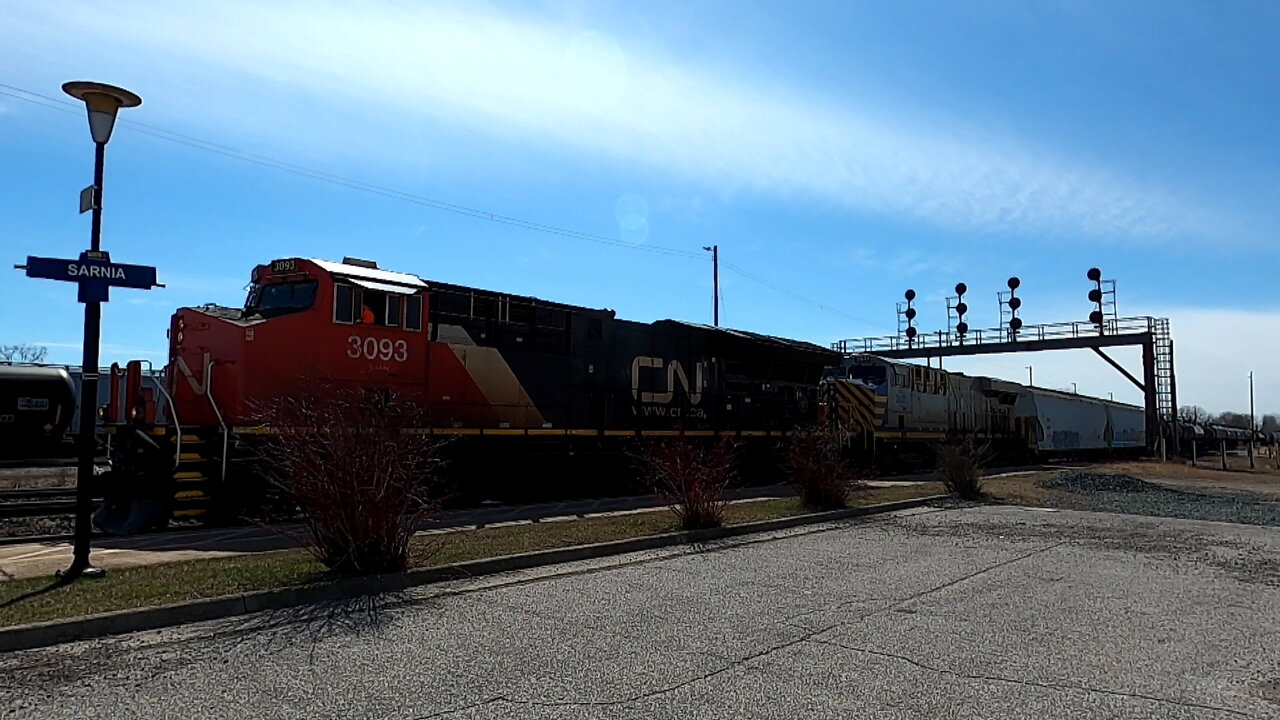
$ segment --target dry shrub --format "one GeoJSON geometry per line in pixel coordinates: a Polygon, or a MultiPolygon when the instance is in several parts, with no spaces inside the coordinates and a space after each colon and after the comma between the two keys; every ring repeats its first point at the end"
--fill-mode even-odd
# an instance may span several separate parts
{"type": "Polygon", "coordinates": [[[666,501],[684,530],[693,530],[718,527],[723,525],[727,502],[721,498],[722,492],[734,477],[735,448],[731,441],[723,438],[702,440],[681,435],[663,440],[654,441],[643,446],[639,455],[646,479],[653,490],[666,501]]]}
{"type": "Polygon", "coordinates": [[[844,456],[844,437],[838,428],[817,426],[794,430],[790,437],[786,470],[789,483],[794,487],[802,502],[809,507],[822,510],[838,509],[847,507],[849,493],[857,483],[855,471],[844,456]]]}
{"type": "Polygon", "coordinates": [[[261,453],[267,475],[295,500],[310,536],[303,543],[321,563],[341,575],[360,575],[402,571],[407,565],[410,539],[427,514],[433,511],[441,442],[427,434],[410,430],[426,428],[420,408],[389,393],[353,390],[319,391],[310,399],[280,398],[261,417],[275,431],[265,436],[261,453]]]}
{"type": "Polygon", "coordinates": [[[989,456],[988,446],[976,444],[971,440],[961,440],[937,447],[937,476],[948,491],[968,500],[982,500],[985,496],[983,489],[983,468],[989,456]]]}

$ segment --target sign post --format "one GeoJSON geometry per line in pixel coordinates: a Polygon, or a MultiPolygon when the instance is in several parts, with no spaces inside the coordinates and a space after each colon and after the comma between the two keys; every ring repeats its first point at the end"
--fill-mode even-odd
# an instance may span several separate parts
{"type": "Polygon", "coordinates": [[[158,287],[155,267],[117,264],[100,248],[102,213],[102,198],[105,151],[119,108],[141,105],[139,96],[121,88],[92,82],[69,82],[62,86],[66,93],[85,102],[95,150],[94,183],[80,194],[80,211],[92,210],[90,249],[74,260],[28,256],[26,265],[16,267],[25,270],[28,277],[74,282],[79,286],[79,301],[85,305],[77,473],[73,563],[58,575],[65,581],[102,575],[106,572],[92,566],[89,559],[92,530],[92,489],[97,441],[96,437],[101,303],[109,300],[109,288],[113,286],[143,289],[158,287]]]}

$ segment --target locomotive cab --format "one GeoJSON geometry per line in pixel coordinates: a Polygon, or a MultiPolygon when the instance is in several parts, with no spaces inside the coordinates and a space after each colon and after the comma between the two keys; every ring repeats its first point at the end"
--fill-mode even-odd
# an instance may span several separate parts
{"type": "Polygon", "coordinates": [[[169,383],[182,423],[221,427],[259,424],[270,407],[270,398],[302,396],[320,391],[320,386],[352,385],[407,389],[421,386],[425,370],[426,338],[424,323],[426,283],[416,276],[378,269],[375,263],[347,258],[342,263],[299,259],[277,260],[255,267],[243,309],[208,306],[180,309],[172,320],[169,383]]]}
{"type": "MultiPolygon", "coordinates": [[[[127,431],[115,433],[114,479],[122,491],[98,513],[98,527],[111,532],[133,532],[160,524],[160,518],[206,516],[214,487],[228,497],[226,485],[239,475],[230,463],[237,430],[270,424],[280,397],[318,397],[344,386],[393,389],[411,394],[423,386],[426,372],[425,282],[414,275],[380,270],[375,263],[347,258],[341,263],[289,257],[254,267],[243,308],[210,305],[180,308],[171,318],[169,333],[170,356],[165,375],[163,404],[153,403],[146,413],[107,414],[127,431]]],[[[259,486],[243,492],[261,492],[259,486]]]]}

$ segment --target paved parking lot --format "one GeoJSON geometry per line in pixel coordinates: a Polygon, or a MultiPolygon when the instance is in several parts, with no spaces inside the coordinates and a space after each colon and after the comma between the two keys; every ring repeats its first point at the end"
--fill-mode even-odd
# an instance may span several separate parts
{"type": "Polygon", "coordinates": [[[313,609],[0,656],[0,711],[24,718],[214,717],[219,718],[739,718],[1211,718],[1280,717],[1280,532],[1270,528],[1070,512],[980,507],[897,514],[762,541],[673,550],[429,588],[377,608],[313,609]]]}

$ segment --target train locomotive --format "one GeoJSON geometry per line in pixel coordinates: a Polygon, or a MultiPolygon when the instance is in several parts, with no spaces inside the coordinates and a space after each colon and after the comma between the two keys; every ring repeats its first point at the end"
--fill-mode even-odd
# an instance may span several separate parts
{"type": "Polygon", "coordinates": [[[625,484],[635,470],[628,451],[638,437],[735,437],[743,448],[745,482],[772,480],[787,434],[798,427],[830,422],[842,430],[854,459],[878,467],[926,467],[938,443],[965,438],[986,442],[1003,457],[1139,452],[1146,447],[1143,410],[1134,406],[862,355],[845,356],[812,343],[673,320],[642,323],[619,319],[613,312],[439,282],[383,269],[371,261],[285,258],[254,267],[244,307],[182,307],[170,317],[168,365],[150,376],[140,360],[111,368],[103,416],[111,468],[101,479],[105,502],[94,518],[100,529],[132,533],[186,517],[230,517],[262,495],[267,483],[254,465],[262,433],[276,432],[261,413],[279,399],[350,390],[393,392],[423,409],[423,432],[450,438],[450,460],[469,499],[508,502],[615,494],[639,488],[625,484]]]}
{"type": "Polygon", "coordinates": [[[1146,450],[1145,411],[1137,406],[985,377],[976,377],[864,354],[853,354],[825,374],[822,388],[829,419],[845,429],[853,444],[880,466],[920,466],[929,462],[936,443],[964,438],[986,445],[992,454],[1009,461],[1038,459],[1051,456],[1134,455],[1146,450]]]}
{"type": "Polygon", "coordinates": [[[454,438],[452,452],[468,470],[467,491],[476,499],[516,501],[557,494],[602,495],[619,491],[604,485],[617,463],[589,468],[550,460],[619,458],[628,439],[676,434],[739,437],[756,444],[817,420],[819,383],[825,369],[840,361],[836,352],[814,344],[672,320],[642,323],[618,319],[613,312],[425,280],[415,275],[379,269],[376,263],[349,258],[341,262],[287,257],[254,268],[244,307],[182,307],[172,316],[169,329],[170,359],[160,382],[145,384],[139,360],[110,372],[110,400],[102,412],[111,447],[111,472],[102,480],[108,500],[94,519],[103,530],[132,533],[177,518],[224,514],[261,484],[251,469],[255,436],[265,432],[259,410],[277,398],[345,387],[388,389],[424,408],[428,433],[454,438]],[[575,487],[549,487],[571,479],[575,487]]]}

